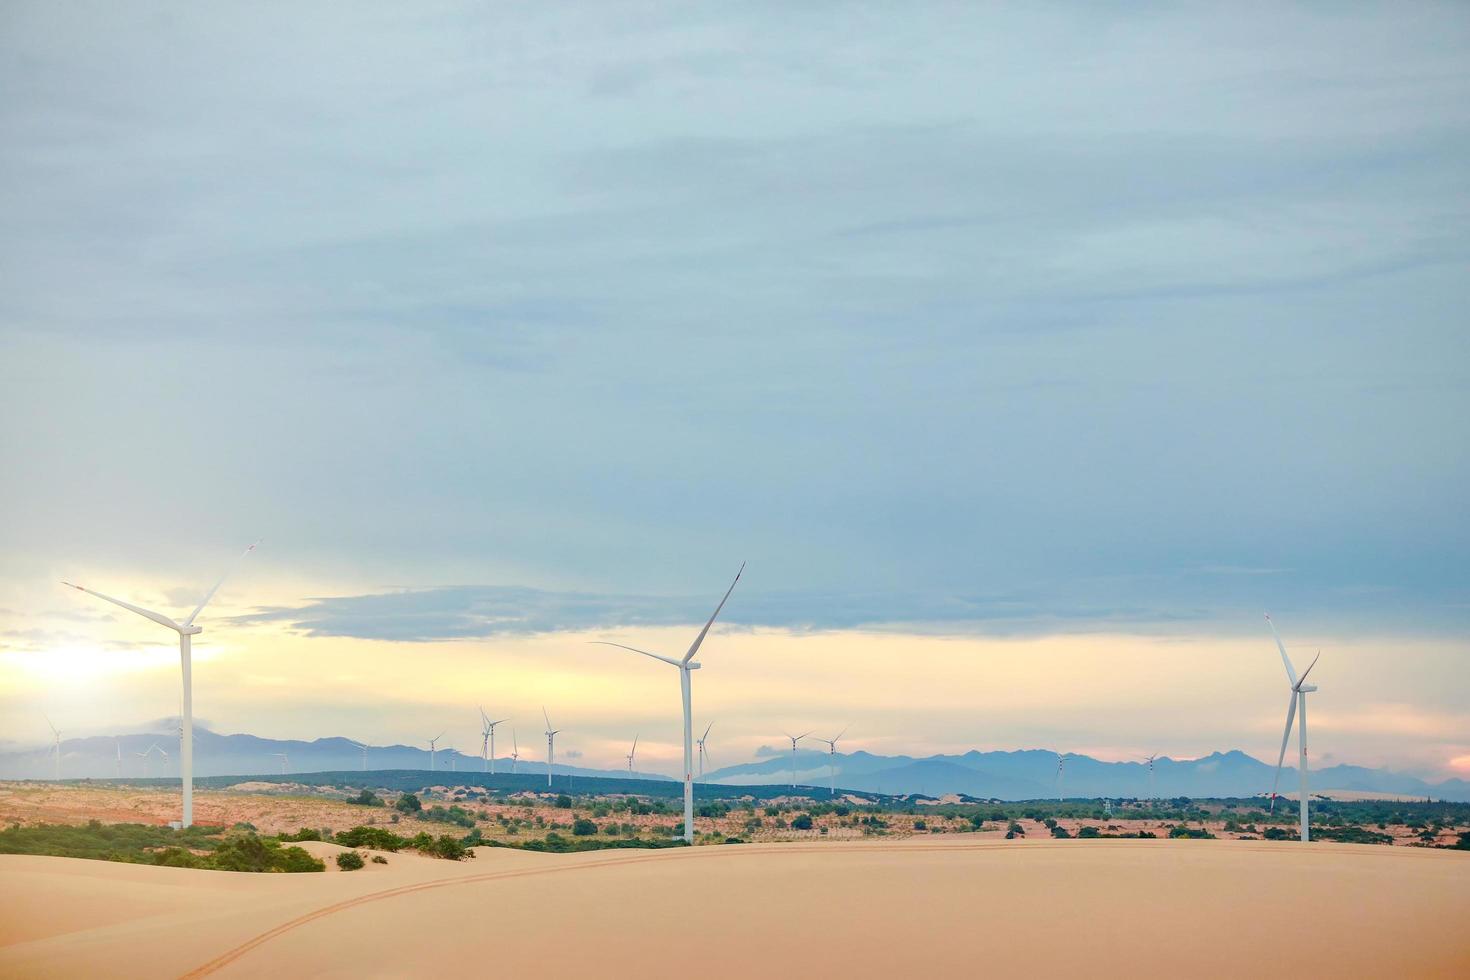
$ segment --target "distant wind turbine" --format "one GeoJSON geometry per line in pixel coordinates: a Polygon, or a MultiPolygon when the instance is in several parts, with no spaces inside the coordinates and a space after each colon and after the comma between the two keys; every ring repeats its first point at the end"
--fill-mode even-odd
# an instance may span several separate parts
{"type": "Polygon", "coordinates": [[[794,789],[796,785],[795,781],[797,764],[796,760],[797,746],[800,740],[813,735],[810,731],[801,735],[793,736],[788,733],[783,733],[791,742],[792,759],[791,764],[791,788],[794,789]]]}
{"type": "Polygon", "coordinates": [[[61,751],[60,740],[61,731],[57,729],[47,716],[43,715],[46,719],[48,725],[51,729],[53,733],[53,745],[49,754],[53,755],[53,769],[54,773],[53,778],[59,781],[61,777],[60,770],[61,751]]]}
{"type": "MultiPolygon", "coordinates": [[[[119,606],[177,632],[179,636],[183,702],[181,749],[182,816],[181,825],[186,828],[193,824],[193,731],[191,643],[192,636],[202,632],[202,628],[193,623],[229,575],[227,571],[204,596],[186,620],[180,623],[167,616],[68,582],[64,584],[119,606]]],[[[259,542],[246,548],[241,558],[253,551],[259,542]]]]}
{"type": "Polygon", "coordinates": [[[630,775],[634,770],[634,760],[636,753],[636,748],[639,736],[635,734],[631,749],[626,757],[628,768],[630,775]]]}
{"type": "Polygon", "coordinates": [[[518,774],[518,759],[519,755],[515,729],[512,729],[513,743],[513,749],[510,757],[512,762],[513,774],[518,774]]]}
{"type": "Polygon", "coordinates": [[[146,752],[138,753],[144,760],[144,772],[145,778],[152,774],[150,766],[152,753],[157,752],[162,757],[165,775],[167,771],[167,764],[169,756],[166,750],[162,749],[157,743],[153,743],[146,752]]]}
{"type": "Polygon", "coordinates": [[[361,765],[362,771],[366,772],[368,767],[367,760],[368,745],[348,738],[349,743],[360,749],[362,753],[362,761],[361,765]]]}
{"type": "Polygon", "coordinates": [[[693,780],[694,762],[694,749],[692,731],[691,672],[702,665],[693,660],[712,626],[741,576],[745,566],[743,562],[731,585],[703,628],[680,660],[617,643],[606,641],[592,641],[639,653],[679,668],[683,710],[684,736],[684,809],[685,822],[684,839],[692,845],[694,836],[693,780]]]}
{"type": "Polygon", "coordinates": [[[829,794],[835,797],[835,746],[840,739],[845,733],[846,727],[837,735],[830,739],[818,737],[815,740],[827,743],[829,746],[829,794]]]}
{"type": "Polygon", "coordinates": [[[122,773],[122,760],[120,739],[115,738],[116,754],[116,776],[121,779],[122,773]]]}
{"type": "Polygon", "coordinates": [[[706,729],[705,733],[697,740],[699,764],[699,776],[702,780],[704,776],[705,763],[708,758],[706,744],[713,722],[710,722],[706,729]]]}
{"type": "Polygon", "coordinates": [[[430,768],[431,772],[436,771],[436,761],[437,741],[445,735],[446,731],[441,731],[440,735],[427,740],[430,746],[431,756],[431,764],[430,768]]]}
{"type": "Polygon", "coordinates": [[[548,789],[552,784],[552,771],[554,756],[554,736],[559,733],[559,730],[554,730],[551,725],[545,708],[543,705],[543,715],[546,721],[547,753],[547,781],[548,789]]]}
{"type": "Polygon", "coordinates": [[[510,719],[490,720],[483,707],[479,707],[480,714],[482,719],[482,755],[485,759],[486,769],[491,774],[495,774],[495,727],[510,719]]]}
{"type": "Polygon", "coordinates": [[[1155,753],[1145,757],[1139,757],[1148,765],[1149,787],[1150,799],[1156,799],[1154,788],[1154,770],[1155,760],[1159,756],[1155,753]]]}
{"type": "Polygon", "coordinates": [[[1058,753],[1058,766],[1056,780],[1056,786],[1059,802],[1063,802],[1062,786],[1064,760],[1073,757],[1071,753],[1058,753]]]}
{"type": "Polygon", "coordinates": [[[1272,620],[1268,613],[1266,619],[1272,631],[1287,673],[1291,690],[1291,694],[1277,769],[1271,796],[1271,809],[1273,813],[1285,752],[1290,738],[1294,718],[1300,708],[1299,745],[1300,801],[1300,839],[1304,842],[1310,841],[1308,772],[1307,727],[1307,694],[1318,690],[1317,686],[1306,683],[1306,679],[1320,657],[1320,650],[1305,672],[1298,677],[1272,620]]]}
{"type": "Polygon", "coordinates": [[[281,772],[283,775],[287,773],[288,769],[288,756],[287,752],[283,751],[284,752],[272,753],[272,755],[281,759],[281,772]]]}

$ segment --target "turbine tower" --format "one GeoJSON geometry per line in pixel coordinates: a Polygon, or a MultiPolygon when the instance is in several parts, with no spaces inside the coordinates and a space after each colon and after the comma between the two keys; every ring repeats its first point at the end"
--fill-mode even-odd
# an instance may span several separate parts
{"type": "Polygon", "coordinates": [[[119,780],[122,776],[122,760],[120,739],[115,738],[116,754],[116,775],[119,780]]]}
{"type": "Polygon", "coordinates": [[[797,736],[793,736],[788,733],[783,733],[791,742],[792,759],[791,764],[791,788],[794,789],[796,785],[795,781],[796,771],[796,754],[799,741],[812,735],[810,731],[797,736]]]}
{"type": "Polygon", "coordinates": [[[50,722],[49,717],[43,715],[46,719],[48,725],[51,729],[53,733],[53,744],[49,752],[53,757],[53,779],[59,781],[61,777],[60,774],[60,761],[61,755],[60,738],[61,732],[50,722]]]}
{"type": "Polygon", "coordinates": [[[543,715],[546,721],[547,753],[547,784],[549,789],[552,784],[552,771],[554,756],[554,736],[560,732],[552,728],[550,721],[544,706],[543,707],[543,715]]]}
{"type": "Polygon", "coordinates": [[[706,729],[705,733],[697,740],[698,752],[699,776],[703,780],[705,763],[708,757],[706,749],[706,742],[713,723],[711,721],[706,729]]]}
{"type": "Polygon", "coordinates": [[[639,653],[679,668],[683,710],[684,736],[684,807],[685,824],[684,839],[692,845],[694,837],[693,781],[694,753],[692,730],[691,671],[703,666],[693,659],[740,578],[745,566],[743,562],[731,585],[703,628],[680,660],[609,641],[592,641],[639,653]]]}
{"type": "Polygon", "coordinates": [[[1299,742],[1300,802],[1300,839],[1304,842],[1310,841],[1307,736],[1307,694],[1319,690],[1316,686],[1305,683],[1307,678],[1320,656],[1320,651],[1305,671],[1298,677],[1271,618],[1267,613],[1266,619],[1271,629],[1283,661],[1290,685],[1291,693],[1277,769],[1272,791],[1271,808],[1273,813],[1285,753],[1290,737],[1295,716],[1300,709],[1299,742]]]}
{"type": "Polygon", "coordinates": [[[1146,762],[1148,767],[1149,786],[1150,800],[1157,799],[1154,788],[1154,765],[1157,758],[1157,752],[1146,757],[1140,757],[1142,761],[1146,762]]]}
{"type": "Polygon", "coordinates": [[[512,762],[513,774],[518,774],[518,745],[514,728],[512,729],[513,743],[513,749],[510,757],[512,762]]]}
{"type": "Polygon", "coordinates": [[[446,731],[441,731],[440,735],[427,740],[430,746],[431,758],[431,763],[430,768],[431,772],[436,771],[436,761],[437,741],[445,735],[446,731]]]}
{"type": "Polygon", "coordinates": [[[626,757],[629,773],[632,774],[634,770],[634,760],[636,752],[636,748],[639,736],[635,733],[635,738],[632,744],[632,748],[626,757]]]}
{"type": "Polygon", "coordinates": [[[288,769],[288,753],[283,751],[284,752],[272,753],[270,754],[273,756],[281,758],[281,772],[283,775],[287,773],[288,769]]]}
{"type": "MultiPolygon", "coordinates": [[[[119,606],[177,632],[179,636],[183,702],[182,719],[183,734],[181,739],[182,827],[193,825],[193,732],[191,642],[193,636],[202,632],[202,628],[195,625],[195,620],[225,581],[226,572],[206,594],[186,620],[180,623],[163,614],[148,610],[69,582],[64,584],[119,606]]],[[[246,548],[241,558],[253,551],[259,541],[246,548]]]]}
{"type": "Polygon", "coordinates": [[[495,774],[495,727],[510,719],[490,720],[482,707],[479,708],[482,720],[482,754],[486,763],[486,771],[495,774]]]}
{"type": "Polygon", "coordinates": [[[845,733],[846,727],[838,735],[828,739],[817,737],[817,741],[826,742],[829,746],[829,795],[835,796],[835,746],[840,739],[845,733]]]}
{"type": "Polygon", "coordinates": [[[1058,794],[1058,802],[1063,802],[1062,788],[1063,768],[1065,759],[1072,757],[1072,753],[1058,753],[1058,766],[1056,780],[1056,787],[1058,794]]]}

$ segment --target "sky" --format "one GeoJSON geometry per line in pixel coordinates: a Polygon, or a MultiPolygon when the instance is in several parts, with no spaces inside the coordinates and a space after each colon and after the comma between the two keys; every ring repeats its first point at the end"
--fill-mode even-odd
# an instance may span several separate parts
{"type": "Polygon", "coordinates": [[[1320,650],[1312,755],[1442,777],[1469,774],[1470,487],[1470,13],[1464,5],[945,5],[374,4],[217,6],[9,2],[0,15],[0,480],[0,746],[40,743],[46,716],[75,734],[135,728],[177,710],[177,661],[165,632],[58,586],[60,578],[184,614],[247,542],[264,539],[201,619],[196,714],[221,731],[409,742],[462,717],[461,749],[478,737],[477,701],[538,733],[543,702],[587,764],[619,765],[629,740],[677,772],[677,676],[658,663],[586,643],[601,636],[680,653],[742,563],[749,563],[695,678],[695,715],[718,721],[717,761],[742,762],[790,728],[852,728],[848,748],[913,753],[1041,746],[1108,756],[1277,751],[1288,688],[1261,612],[1270,609],[1299,662],[1320,650]]]}

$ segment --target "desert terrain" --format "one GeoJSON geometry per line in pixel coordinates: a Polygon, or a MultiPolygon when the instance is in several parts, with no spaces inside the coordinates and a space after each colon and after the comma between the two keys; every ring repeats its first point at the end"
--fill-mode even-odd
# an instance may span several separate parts
{"type": "MultiPolygon", "coordinates": [[[[1328,844],[1142,840],[986,841],[957,837],[899,841],[798,843],[554,855],[481,848],[476,859],[458,864],[398,853],[365,873],[255,875],[30,856],[0,856],[0,976],[231,977],[431,975],[490,963],[501,976],[607,976],[914,975],[935,970],[952,975],[1245,976],[1274,972],[1362,977],[1470,975],[1470,855],[1456,852],[1328,844]]],[[[332,854],[338,846],[312,842],[315,853],[332,854]]]]}

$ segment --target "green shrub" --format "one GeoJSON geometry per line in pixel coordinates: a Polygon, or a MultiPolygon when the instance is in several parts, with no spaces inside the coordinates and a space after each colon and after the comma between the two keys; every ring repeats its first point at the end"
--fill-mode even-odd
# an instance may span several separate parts
{"type": "Polygon", "coordinates": [[[572,829],[573,835],[583,837],[596,835],[598,832],[597,824],[591,820],[584,818],[578,818],[573,822],[572,829]]]}
{"type": "Polygon", "coordinates": [[[364,867],[365,863],[363,857],[355,851],[343,851],[336,855],[336,863],[341,870],[346,871],[351,871],[358,870],[364,867]]]}
{"type": "Polygon", "coordinates": [[[317,830],[310,828],[302,828],[293,834],[282,834],[277,836],[277,840],[283,842],[321,841],[323,839],[321,833],[317,830]]]}
{"type": "Polygon", "coordinates": [[[388,863],[387,859],[381,855],[374,855],[372,858],[372,862],[378,864],[387,865],[388,863]]]}
{"type": "Polygon", "coordinates": [[[813,825],[812,817],[806,813],[800,813],[790,821],[790,828],[798,830],[808,830],[812,829],[813,825]]]}
{"type": "Polygon", "coordinates": [[[404,813],[416,813],[422,811],[422,803],[416,795],[411,793],[403,793],[394,804],[396,809],[404,813]]]}
{"type": "Polygon", "coordinates": [[[377,807],[384,805],[384,801],[370,790],[365,788],[356,797],[350,798],[345,802],[352,804],[377,807]]]}
{"type": "Polygon", "coordinates": [[[378,850],[397,851],[408,844],[405,839],[383,828],[359,826],[335,835],[335,842],[348,847],[362,847],[378,850]]]}

